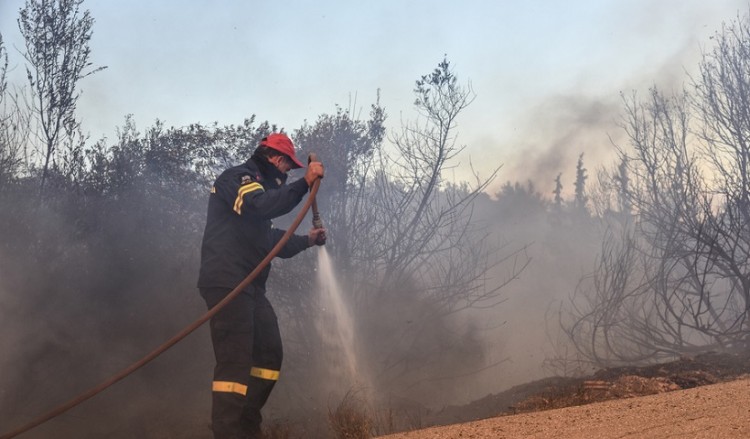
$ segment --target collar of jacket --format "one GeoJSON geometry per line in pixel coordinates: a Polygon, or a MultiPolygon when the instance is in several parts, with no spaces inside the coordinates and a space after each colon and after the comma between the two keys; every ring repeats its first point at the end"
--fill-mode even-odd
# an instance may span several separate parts
{"type": "Polygon", "coordinates": [[[274,165],[265,158],[257,154],[253,154],[248,161],[253,163],[258,168],[264,179],[266,184],[270,185],[273,189],[279,187],[286,182],[288,176],[277,169],[275,165],[274,165]]]}

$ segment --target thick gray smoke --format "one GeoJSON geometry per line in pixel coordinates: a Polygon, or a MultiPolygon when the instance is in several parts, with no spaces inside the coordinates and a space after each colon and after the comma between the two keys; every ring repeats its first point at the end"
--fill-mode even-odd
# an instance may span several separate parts
{"type": "MultiPolygon", "coordinates": [[[[0,426],[5,430],[19,426],[97,385],[142,357],[199,315],[203,308],[194,286],[196,256],[170,254],[168,248],[174,244],[163,227],[161,211],[144,200],[122,210],[105,201],[100,207],[110,212],[92,210],[83,215],[65,193],[58,193],[59,202],[36,206],[34,197],[12,203],[11,196],[4,194],[1,202],[14,204],[15,210],[3,209],[0,254],[2,265],[0,280],[2,365],[3,375],[0,379],[0,426]]],[[[210,377],[212,355],[205,331],[199,331],[156,362],[101,394],[29,433],[26,437],[159,437],[157,430],[169,431],[186,423],[181,412],[208,413],[210,377]]],[[[196,421],[205,430],[205,419],[196,421]]],[[[117,201],[127,204],[124,196],[117,201]]]]}

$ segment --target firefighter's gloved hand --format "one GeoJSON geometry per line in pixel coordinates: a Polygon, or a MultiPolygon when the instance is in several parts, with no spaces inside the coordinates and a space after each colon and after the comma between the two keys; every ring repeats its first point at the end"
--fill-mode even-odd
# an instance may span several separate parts
{"type": "Polygon", "coordinates": [[[304,178],[307,183],[310,188],[316,179],[323,178],[324,174],[324,168],[321,162],[310,162],[307,167],[306,172],[304,178]]]}
{"type": "Polygon", "coordinates": [[[327,237],[325,228],[311,228],[308,234],[308,243],[310,247],[315,245],[320,246],[325,245],[327,237]]]}

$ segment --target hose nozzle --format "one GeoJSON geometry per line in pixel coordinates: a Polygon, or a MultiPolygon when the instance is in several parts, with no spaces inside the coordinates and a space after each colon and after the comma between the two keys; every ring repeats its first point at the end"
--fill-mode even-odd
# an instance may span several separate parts
{"type": "MultiPolygon", "coordinates": [[[[313,200],[312,207],[312,224],[314,228],[318,229],[323,228],[323,224],[319,213],[316,200],[313,200]]],[[[308,157],[308,164],[314,161],[319,161],[315,153],[310,153],[308,157]]]]}
{"type": "Polygon", "coordinates": [[[313,212],[313,216],[312,221],[313,227],[317,229],[323,228],[323,224],[319,214],[318,212],[313,212]]]}

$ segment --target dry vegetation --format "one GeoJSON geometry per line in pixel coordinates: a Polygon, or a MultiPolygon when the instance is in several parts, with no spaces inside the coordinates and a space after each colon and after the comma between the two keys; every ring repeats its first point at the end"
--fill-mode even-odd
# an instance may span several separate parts
{"type": "Polygon", "coordinates": [[[366,439],[370,437],[373,425],[372,419],[368,413],[365,403],[353,393],[351,392],[346,394],[343,400],[335,409],[329,410],[328,419],[330,427],[334,433],[334,437],[338,439],[366,439]]]}

